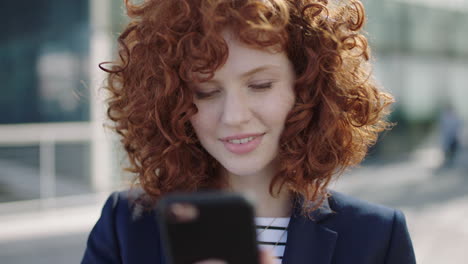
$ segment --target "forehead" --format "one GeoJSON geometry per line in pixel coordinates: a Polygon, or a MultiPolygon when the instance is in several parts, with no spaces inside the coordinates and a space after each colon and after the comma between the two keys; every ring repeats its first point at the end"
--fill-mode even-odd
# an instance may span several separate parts
{"type": "Polygon", "coordinates": [[[285,52],[279,52],[272,49],[261,49],[249,46],[242,42],[228,31],[224,31],[222,35],[228,47],[228,56],[226,62],[215,72],[215,76],[223,75],[240,76],[255,69],[266,70],[287,70],[291,64],[285,52]]]}

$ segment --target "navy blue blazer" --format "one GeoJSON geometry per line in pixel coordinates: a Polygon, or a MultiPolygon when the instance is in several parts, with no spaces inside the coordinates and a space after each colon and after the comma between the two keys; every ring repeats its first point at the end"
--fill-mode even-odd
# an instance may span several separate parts
{"type": "MultiPolygon", "coordinates": [[[[322,208],[314,211],[313,220],[300,214],[300,206],[296,206],[290,220],[287,240],[282,264],[384,264],[407,264],[416,263],[413,249],[404,216],[400,211],[369,203],[335,192],[331,192],[332,196],[323,204],[322,208]]],[[[112,193],[105,204],[100,218],[90,233],[82,262],[83,264],[112,263],[153,264],[161,264],[166,263],[162,249],[155,211],[145,211],[129,202],[129,192],[112,193]]]]}

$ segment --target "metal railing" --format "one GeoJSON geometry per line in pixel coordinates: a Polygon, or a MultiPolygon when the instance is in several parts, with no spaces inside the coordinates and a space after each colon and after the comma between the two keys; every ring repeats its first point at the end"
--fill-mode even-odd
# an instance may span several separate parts
{"type": "Polygon", "coordinates": [[[91,143],[93,139],[91,126],[91,122],[68,122],[64,123],[27,124],[4,125],[0,125],[0,147],[11,147],[34,146],[38,146],[39,150],[39,198],[45,206],[53,202],[56,196],[56,160],[55,145],[61,143],[91,143]]]}

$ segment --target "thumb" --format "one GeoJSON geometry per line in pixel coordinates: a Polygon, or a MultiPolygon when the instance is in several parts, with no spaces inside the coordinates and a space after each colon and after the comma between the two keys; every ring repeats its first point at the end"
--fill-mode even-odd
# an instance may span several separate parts
{"type": "Polygon", "coordinates": [[[260,264],[275,264],[275,259],[271,251],[265,249],[261,249],[259,253],[260,253],[260,264]]]}

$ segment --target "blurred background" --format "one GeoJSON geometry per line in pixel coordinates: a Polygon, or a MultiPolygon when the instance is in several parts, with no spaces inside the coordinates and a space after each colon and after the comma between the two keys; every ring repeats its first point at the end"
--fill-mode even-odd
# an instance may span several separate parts
{"type": "MultiPolygon", "coordinates": [[[[120,170],[125,159],[112,132],[104,129],[105,91],[101,89],[106,77],[97,67],[100,62],[112,60],[116,48],[115,40],[126,21],[121,0],[37,0],[33,1],[17,0],[0,2],[4,24],[0,40],[0,77],[2,81],[0,97],[0,212],[0,263],[75,263],[80,261],[85,247],[87,235],[98,217],[105,198],[113,190],[125,188],[130,178],[120,170]]],[[[364,4],[368,13],[367,31],[373,52],[376,78],[382,86],[397,98],[391,120],[397,124],[392,130],[383,134],[361,167],[346,172],[332,187],[346,193],[403,210],[406,215],[419,263],[466,263],[463,258],[468,242],[468,0],[365,0],[364,4]]]]}

